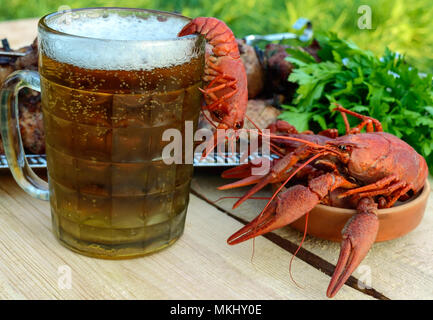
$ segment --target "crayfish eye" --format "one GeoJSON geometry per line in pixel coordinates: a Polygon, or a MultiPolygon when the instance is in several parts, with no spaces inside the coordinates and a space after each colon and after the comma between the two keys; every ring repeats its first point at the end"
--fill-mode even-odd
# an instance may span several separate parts
{"type": "Polygon", "coordinates": [[[244,125],[240,122],[236,122],[235,124],[235,128],[237,129],[241,129],[243,126],[244,125]]]}
{"type": "Polygon", "coordinates": [[[338,146],[341,151],[346,151],[347,149],[346,145],[340,145],[338,146]]]}
{"type": "Polygon", "coordinates": [[[220,112],[216,110],[214,111],[213,112],[214,116],[220,120],[222,120],[222,116],[221,112],[220,112]]]}

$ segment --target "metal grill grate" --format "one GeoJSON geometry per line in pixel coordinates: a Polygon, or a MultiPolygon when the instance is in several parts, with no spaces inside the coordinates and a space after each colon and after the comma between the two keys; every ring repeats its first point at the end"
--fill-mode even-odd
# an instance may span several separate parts
{"type": "MultiPolygon", "coordinates": [[[[26,155],[26,158],[31,168],[45,168],[46,166],[46,156],[44,155],[26,155]]],[[[0,169],[3,169],[8,168],[8,163],[5,155],[0,155],[0,169]]]]}
{"type": "MultiPolygon", "coordinates": [[[[238,153],[232,154],[234,153],[226,153],[223,155],[216,153],[207,157],[202,159],[202,154],[195,154],[194,161],[194,167],[210,167],[231,166],[235,166],[241,164],[240,159],[241,155],[238,153]]],[[[249,161],[251,161],[257,158],[262,157],[268,158],[270,160],[279,158],[278,156],[273,154],[269,155],[262,155],[257,152],[248,157],[249,161]]]]}
{"type": "MultiPolygon", "coordinates": [[[[208,157],[202,159],[202,154],[195,154],[194,159],[194,167],[210,167],[231,166],[235,166],[240,164],[240,154],[236,153],[235,154],[227,153],[222,156],[218,153],[214,153],[209,155],[208,157]]],[[[46,155],[26,155],[27,160],[31,168],[46,168],[46,155]]],[[[8,168],[7,160],[5,155],[0,155],[0,169],[8,168]]],[[[250,161],[254,159],[263,156],[257,152],[249,156],[250,161]]],[[[269,159],[278,159],[278,156],[272,154],[264,156],[269,159]]]]}

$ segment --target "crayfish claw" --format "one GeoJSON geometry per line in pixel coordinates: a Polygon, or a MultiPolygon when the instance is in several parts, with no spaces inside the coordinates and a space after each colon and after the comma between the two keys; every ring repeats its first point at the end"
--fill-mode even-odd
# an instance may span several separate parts
{"type": "Polygon", "coordinates": [[[275,223],[275,212],[277,204],[276,202],[271,202],[270,204],[263,213],[259,215],[253,220],[242,228],[232,235],[227,239],[227,243],[231,245],[237,244],[273,230],[273,226],[275,223]]]}
{"type": "Polygon", "coordinates": [[[290,224],[304,215],[316,206],[319,201],[319,198],[317,194],[306,187],[301,185],[295,185],[280,194],[273,200],[269,204],[255,219],[231,236],[227,241],[230,244],[236,244],[261,235],[290,224]]]}
{"type": "Polygon", "coordinates": [[[343,230],[343,238],[341,245],[340,255],[333,275],[327,290],[327,296],[330,298],[336,295],[336,294],[365,257],[375,241],[379,227],[379,220],[375,212],[377,209],[377,205],[368,198],[363,198],[358,205],[358,213],[353,216],[347,223],[343,230]]]}
{"type": "Polygon", "coordinates": [[[354,269],[354,264],[352,263],[353,259],[353,252],[351,244],[349,239],[344,239],[341,244],[340,255],[335,269],[326,293],[327,297],[332,298],[339,290],[350,276],[354,269]],[[349,257],[351,262],[348,264],[349,257]],[[353,270],[348,270],[350,265],[351,269],[353,270]]]}

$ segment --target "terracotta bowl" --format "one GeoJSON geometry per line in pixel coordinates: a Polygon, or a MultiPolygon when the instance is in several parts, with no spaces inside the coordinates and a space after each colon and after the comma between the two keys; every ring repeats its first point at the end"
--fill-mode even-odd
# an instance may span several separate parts
{"type": "MultiPolygon", "coordinates": [[[[422,219],[430,192],[430,186],[427,180],[424,188],[415,199],[390,208],[377,210],[380,224],[376,242],[384,241],[394,239],[403,236],[416,228],[422,219]]],[[[356,213],[356,210],[339,208],[323,205],[318,205],[309,213],[307,233],[312,236],[323,239],[338,242],[342,240],[341,231],[349,218],[356,213]]],[[[303,232],[305,228],[305,216],[291,223],[291,226],[298,230],[303,232]]]]}

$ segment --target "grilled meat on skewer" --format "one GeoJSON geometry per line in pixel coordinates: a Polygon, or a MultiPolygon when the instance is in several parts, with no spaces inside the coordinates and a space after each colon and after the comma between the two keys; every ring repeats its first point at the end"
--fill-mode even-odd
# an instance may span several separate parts
{"type": "MultiPolygon", "coordinates": [[[[26,153],[43,154],[45,151],[45,143],[40,96],[38,92],[28,89],[23,89],[19,94],[19,116],[20,130],[24,146],[26,153]]],[[[24,56],[0,56],[0,86],[8,75],[17,70],[38,70],[37,39],[30,46],[24,47],[16,51],[11,50],[6,39],[2,39],[1,44],[0,51],[5,52],[17,52],[24,53],[24,56]]],[[[3,145],[0,139],[0,153],[4,154],[3,145]]]]}

